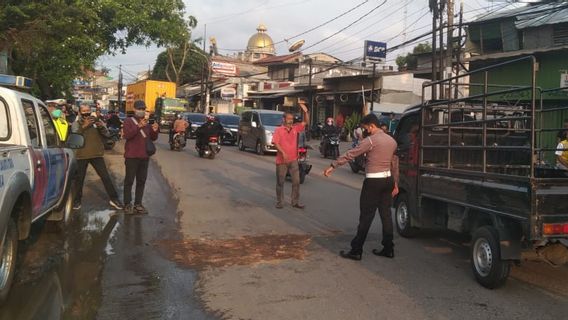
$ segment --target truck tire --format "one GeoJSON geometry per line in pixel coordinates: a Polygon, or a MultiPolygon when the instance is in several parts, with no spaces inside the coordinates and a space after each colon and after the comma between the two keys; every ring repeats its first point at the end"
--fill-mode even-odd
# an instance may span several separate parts
{"type": "Polygon", "coordinates": [[[13,218],[10,218],[7,228],[3,243],[2,253],[0,259],[0,304],[6,300],[12,284],[15,272],[17,258],[18,244],[18,231],[17,226],[13,218]]]}
{"type": "Polygon", "coordinates": [[[408,201],[408,196],[405,194],[401,194],[398,198],[395,205],[395,221],[398,234],[406,238],[410,238],[416,235],[418,229],[412,226],[411,221],[411,215],[409,210],[408,201]]]}
{"type": "Polygon", "coordinates": [[[57,225],[60,230],[64,230],[68,226],[72,219],[73,215],[73,207],[75,191],[75,183],[73,182],[70,187],[67,194],[62,207],[58,209],[63,218],[59,221],[57,221],[57,225]]]}
{"type": "Polygon", "coordinates": [[[238,149],[241,151],[245,151],[246,147],[245,148],[244,142],[242,137],[239,137],[238,142],[238,149]]]}
{"type": "Polygon", "coordinates": [[[510,272],[510,262],[501,260],[499,239],[498,232],[493,226],[483,226],[475,231],[472,238],[471,255],[471,266],[476,279],[484,288],[493,289],[503,286],[505,284],[510,272]]]}

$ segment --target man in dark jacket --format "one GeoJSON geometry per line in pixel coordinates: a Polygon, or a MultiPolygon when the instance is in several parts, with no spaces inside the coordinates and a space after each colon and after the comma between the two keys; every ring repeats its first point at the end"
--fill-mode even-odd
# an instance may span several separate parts
{"type": "Polygon", "coordinates": [[[196,131],[196,136],[197,140],[196,143],[197,147],[201,146],[208,143],[209,137],[215,136],[219,136],[219,137],[223,134],[224,130],[222,125],[218,122],[214,116],[208,115],[205,123],[199,127],[196,131]]]}
{"type": "Polygon", "coordinates": [[[146,106],[143,100],[137,100],[134,104],[135,113],[133,117],[128,118],[124,121],[123,128],[123,136],[126,140],[125,147],[125,162],[126,170],[124,184],[124,192],[125,212],[128,214],[144,214],[148,213],[142,204],[142,200],[147,176],[149,161],[149,156],[147,152],[147,147],[148,139],[154,141],[158,139],[159,128],[157,123],[149,125],[149,121],[146,117],[146,106]],[[132,198],[132,187],[135,179],[136,181],[136,187],[134,205],[131,204],[132,198]]]}
{"type": "Polygon", "coordinates": [[[72,132],[82,134],[84,138],[84,147],[80,149],[76,150],[76,157],[78,166],[76,191],[73,208],[77,210],[81,208],[82,190],[87,169],[89,164],[91,164],[99,176],[103,183],[105,189],[110,198],[109,204],[116,209],[122,209],[123,207],[118,198],[117,192],[112,182],[103,158],[104,154],[104,141],[108,135],[108,131],[100,119],[94,117],[91,113],[91,108],[87,105],[81,105],[79,109],[80,113],[77,119],[72,126],[72,132]]]}

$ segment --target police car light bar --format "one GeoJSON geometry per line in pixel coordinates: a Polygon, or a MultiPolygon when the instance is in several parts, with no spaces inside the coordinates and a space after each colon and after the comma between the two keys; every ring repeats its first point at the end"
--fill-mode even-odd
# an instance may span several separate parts
{"type": "Polygon", "coordinates": [[[15,87],[23,89],[31,89],[32,87],[33,80],[32,79],[19,76],[8,75],[0,74],[0,86],[4,86],[15,87]]]}

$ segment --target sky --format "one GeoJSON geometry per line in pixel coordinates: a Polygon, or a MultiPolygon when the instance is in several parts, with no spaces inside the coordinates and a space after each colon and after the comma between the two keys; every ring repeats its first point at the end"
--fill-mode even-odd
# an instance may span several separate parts
{"type": "MultiPolygon", "coordinates": [[[[195,0],[185,0],[187,14],[197,17],[198,25],[193,32],[193,39],[203,37],[206,29],[206,39],[215,36],[221,54],[230,55],[245,49],[249,38],[256,33],[257,26],[262,23],[268,27],[268,32],[276,44],[276,54],[287,54],[287,47],[294,42],[301,39],[305,40],[303,53],[324,52],[346,61],[363,56],[363,40],[385,41],[389,48],[430,30],[432,17],[428,7],[428,0],[195,0]],[[362,5],[328,24],[299,37],[292,37],[317,26],[350,10],[360,4],[362,5]],[[327,37],[330,38],[320,43],[319,42],[327,37]]],[[[164,49],[153,47],[130,47],[126,53],[101,57],[96,68],[106,67],[111,69],[111,75],[117,77],[119,64],[123,66],[124,78],[127,83],[133,81],[136,73],[153,68],[157,55],[164,49]]],[[[465,21],[509,5],[502,1],[472,0],[464,0],[465,21]]],[[[412,50],[413,44],[402,49],[388,53],[387,64],[395,65],[394,61],[398,55],[412,50]]],[[[456,0],[456,12],[459,7],[460,0],[456,0]]],[[[210,44],[207,40],[207,51],[210,44]]]]}

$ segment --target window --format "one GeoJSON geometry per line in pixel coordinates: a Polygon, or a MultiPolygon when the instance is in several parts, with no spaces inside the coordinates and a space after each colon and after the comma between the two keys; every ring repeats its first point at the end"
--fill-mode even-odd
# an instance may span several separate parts
{"type": "Polygon", "coordinates": [[[9,115],[7,106],[4,100],[0,98],[0,141],[5,141],[9,139],[11,134],[11,129],[9,121],[8,122],[9,115]]]}
{"type": "Polygon", "coordinates": [[[396,140],[398,144],[399,150],[409,150],[419,135],[419,114],[413,114],[401,120],[401,122],[397,131],[396,140]]]}
{"type": "Polygon", "coordinates": [[[251,118],[251,112],[245,112],[242,114],[242,118],[241,118],[243,122],[248,122],[246,123],[250,122],[251,118]]]}
{"type": "Polygon", "coordinates": [[[256,122],[257,125],[261,124],[260,123],[259,115],[257,113],[253,113],[252,116],[252,122],[256,122]]]}
{"type": "Polygon", "coordinates": [[[40,143],[38,125],[35,113],[34,105],[32,101],[26,100],[21,100],[24,113],[28,130],[29,137],[33,148],[40,148],[40,143]]]}
{"type": "Polygon", "coordinates": [[[42,105],[38,105],[39,108],[43,127],[44,128],[46,141],[45,142],[45,146],[49,148],[54,147],[59,147],[59,141],[55,127],[52,119],[48,112],[46,107],[42,105]]]}
{"type": "Polygon", "coordinates": [[[563,23],[565,24],[558,24],[553,26],[553,42],[555,46],[560,46],[568,44],[568,23],[563,23]]]}

